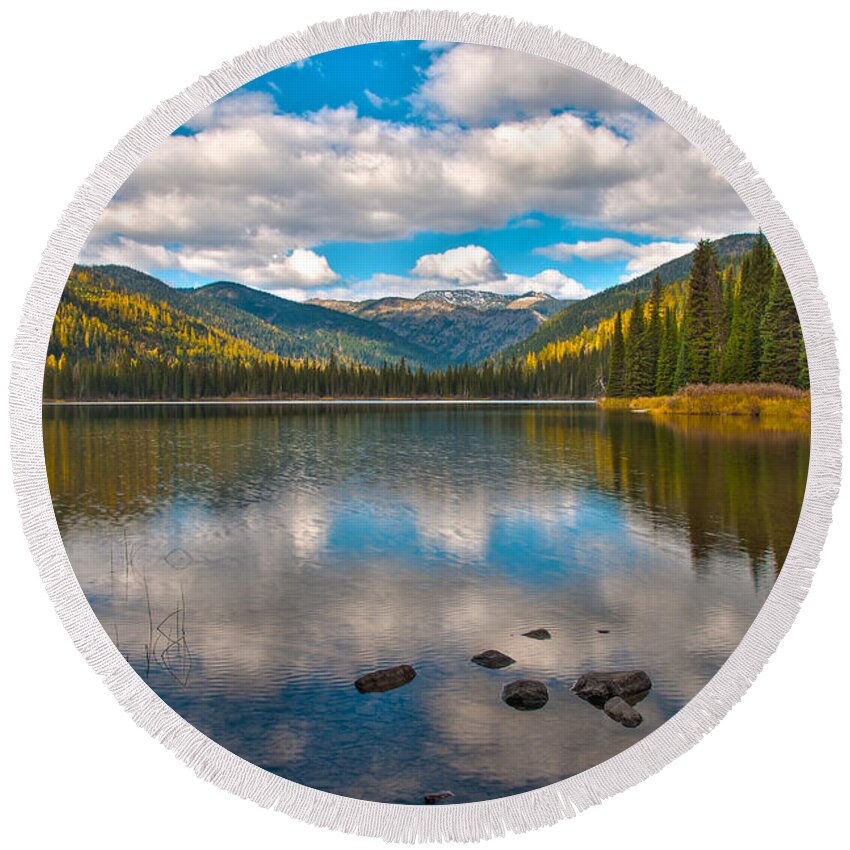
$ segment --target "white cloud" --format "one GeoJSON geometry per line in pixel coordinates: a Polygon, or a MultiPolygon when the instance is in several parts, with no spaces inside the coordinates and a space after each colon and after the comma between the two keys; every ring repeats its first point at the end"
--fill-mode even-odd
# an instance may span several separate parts
{"type": "Polygon", "coordinates": [[[621,279],[627,280],[645,273],[664,263],[682,256],[692,251],[697,246],[692,242],[659,241],[636,245],[620,238],[606,237],[595,241],[578,241],[574,243],[559,243],[535,249],[534,253],[556,260],[567,261],[576,258],[597,261],[627,261],[626,272],[621,279]]]}
{"type": "Polygon", "coordinates": [[[499,279],[463,286],[451,285],[441,278],[424,278],[378,273],[365,280],[348,283],[335,287],[324,288],[320,291],[292,290],[281,290],[276,293],[291,300],[303,300],[307,298],[350,300],[357,301],[390,297],[414,298],[423,292],[433,290],[457,289],[494,292],[506,295],[521,295],[530,291],[545,292],[559,299],[576,300],[587,297],[592,294],[583,284],[554,269],[548,269],[532,276],[508,273],[499,279]]]}
{"type": "Polygon", "coordinates": [[[85,263],[126,265],[138,269],[149,271],[181,267],[181,259],[179,255],[161,245],[138,242],[122,236],[107,241],[94,243],[90,240],[83,249],[81,260],[85,263]]]}
{"type": "MultiPolygon", "coordinates": [[[[407,238],[418,232],[464,233],[481,228],[498,228],[533,213],[667,239],[711,237],[754,228],[753,219],[731,188],[697,150],[661,121],[639,121],[630,139],[568,113],[464,131],[452,126],[429,128],[360,117],[353,108],[325,109],[310,115],[275,114],[269,96],[254,93],[225,99],[195,119],[196,135],[168,137],[141,165],[116,194],[92,232],[82,262],[124,262],[146,268],[179,268],[213,277],[231,277],[251,285],[273,288],[292,283],[292,264],[280,259],[294,249],[313,249],[328,241],[374,242],[407,238]]],[[[304,286],[303,275],[295,274],[294,285],[304,286]]]]}
{"type": "Polygon", "coordinates": [[[504,281],[494,286],[478,285],[475,289],[487,289],[507,295],[520,295],[530,291],[543,292],[563,300],[576,300],[585,298],[592,294],[583,284],[554,269],[547,269],[531,277],[515,274],[506,274],[504,281]]]}
{"type": "Polygon", "coordinates": [[[559,63],[518,51],[475,44],[459,44],[437,55],[426,71],[426,79],[410,100],[418,110],[432,117],[459,121],[468,126],[490,126],[496,122],[549,114],[554,110],[567,108],[609,116],[613,119],[631,113],[647,114],[645,108],[623,93],[588,75],[559,63]]]}
{"type": "Polygon", "coordinates": [[[196,132],[217,127],[235,126],[240,121],[260,115],[274,113],[276,106],[275,98],[267,92],[253,91],[239,91],[238,93],[227,96],[217,101],[198,113],[186,122],[184,126],[196,132]]]}
{"type": "MultiPolygon", "coordinates": [[[[282,254],[273,254],[267,258],[256,256],[247,264],[240,250],[226,247],[196,249],[189,247],[178,250],[136,242],[125,237],[97,245],[88,245],[82,256],[84,262],[100,264],[124,264],[137,268],[153,271],[166,269],[179,270],[209,278],[228,278],[259,288],[292,293],[329,285],[340,280],[339,276],[330,266],[326,258],[308,249],[296,248],[282,254]]],[[[297,300],[310,296],[302,295],[297,300]]]]}
{"type": "MultiPolygon", "coordinates": [[[[577,300],[585,298],[592,294],[584,285],[554,269],[547,269],[531,277],[523,278],[526,288],[519,292],[531,290],[545,292],[561,299],[577,300]]],[[[514,275],[508,275],[509,283],[519,277],[514,275]]]]}
{"type": "Polygon", "coordinates": [[[627,280],[652,270],[660,265],[689,253],[696,248],[696,243],[655,242],[643,245],[627,263],[625,276],[624,274],[621,280],[627,280]]]}
{"type": "Polygon", "coordinates": [[[536,248],[533,253],[553,259],[564,261],[579,258],[587,260],[622,260],[630,258],[638,247],[620,238],[605,237],[599,240],[591,241],[580,240],[574,243],[558,243],[548,246],[536,248]]]}
{"type": "Polygon", "coordinates": [[[332,270],[326,258],[310,250],[297,248],[282,257],[274,257],[270,266],[275,269],[275,278],[285,284],[310,288],[329,284],[339,280],[339,275],[332,270]]]}
{"type": "Polygon", "coordinates": [[[384,105],[397,103],[390,99],[376,94],[368,89],[364,89],[364,95],[373,107],[380,110],[384,105]]]}
{"type": "Polygon", "coordinates": [[[450,249],[442,253],[425,255],[419,258],[411,273],[419,277],[430,277],[462,284],[472,284],[495,281],[503,278],[504,274],[492,254],[482,246],[468,245],[467,246],[450,249]]]}
{"type": "Polygon", "coordinates": [[[509,223],[508,226],[513,229],[535,229],[543,226],[543,222],[536,218],[530,217],[525,217],[509,223]]]}
{"type": "Polygon", "coordinates": [[[444,280],[436,278],[423,278],[378,272],[363,280],[342,281],[336,286],[323,287],[318,290],[281,289],[276,292],[280,296],[298,301],[310,299],[356,301],[379,299],[388,297],[414,298],[427,290],[457,288],[444,280]]]}

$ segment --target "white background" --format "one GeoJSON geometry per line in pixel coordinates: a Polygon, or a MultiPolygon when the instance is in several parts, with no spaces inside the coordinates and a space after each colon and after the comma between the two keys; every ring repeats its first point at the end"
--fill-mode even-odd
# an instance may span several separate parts
{"type": "MultiPolygon", "coordinates": [[[[380,1],[299,3],[148,0],[144,4],[82,0],[74,3],[16,3],[3,25],[2,231],[0,331],[4,415],[0,419],[0,539],[2,543],[2,738],[0,835],[9,847],[46,847],[58,842],[93,848],[213,848],[307,842],[318,848],[378,847],[377,841],[320,831],[226,794],[205,783],[133,724],[75,650],[47,600],[22,536],[10,482],[6,391],[11,344],[26,291],[45,243],[74,191],[116,141],[157,104],[233,55],[320,21],[394,6],[380,1]]],[[[646,69],[722,125],[753,160],[802,234],[830,302],[845,366],[849,362],[847,168],[846,27],[835,18],[840,5],[821,0],[795,4],[744,2],[620,2],[568,3],[443,1],[434,7],[514,15],[579,36],[646,69]]],[[[643,784],[572,820],[534,834],[537,847],[590,846],[641,848],[766,846],[775,850],[842,840],[847,801],[850,707],[846,621],[850,532],[846,488],[811,593],[791,632],[743,702],[699,746],[643,784]]],[[[528,838],[512,836],[496,843],[517,848],[528,838]]]]}

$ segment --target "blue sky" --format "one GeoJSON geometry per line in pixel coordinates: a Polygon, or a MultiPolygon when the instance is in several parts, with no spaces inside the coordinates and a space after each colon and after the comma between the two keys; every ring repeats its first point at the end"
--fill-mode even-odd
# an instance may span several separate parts
{"type": "Polygon", "coordinates": [[[536,57],[495,47],[406,41],[365,45],[322,54],[259,77],[189,120],[144,161],[107,207],[81,255],[82,262],[127,264],[184,287],[228,278],[293,299],[413,296],[426,289],[463,287],[515,294],[534,289],[574,299],[625,280],[690,250],[696,240],[755,228],[746,208],[710,164],[678,134],[635,101],[584,74],[536,57]]]}

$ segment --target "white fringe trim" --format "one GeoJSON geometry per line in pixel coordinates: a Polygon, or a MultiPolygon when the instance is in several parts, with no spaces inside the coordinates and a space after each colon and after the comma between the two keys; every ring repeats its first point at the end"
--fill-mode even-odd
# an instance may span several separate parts
{"type": "Polygon", "coordinates": [[[647,778],[698,742],[743,695],[791,624],[807,591],[828,529],[840,479],[840,391],[832,322],[812,265],[797,232],[768,187],[722,129],[642,70],[575,38],[507,18],[433,11],[413,11],[359,16],[316,26],[239,56],[164,103],[129,132],[80,188],[50,239],[29,292],[14,349],[11,385],[12,453],[14,476],[25,534],[53,604],[76,646],[133,718],[203,778],[239,796],[313,824],[394,841],[473,841],[553,824],[647,778]],[[786,563],[768,599],[738,647],[708,684],[667,723],[635,745],[592,769],[539,790],[486,802],[432,807],[375,803],[332,795],[280,778],[230,753],[182,719],[151,690],[124,660],[90,609],[66,555],[56,523],[43,460],[41,387],[46,349],[61,291],[88,234],[121,184],[167,135],[204,107],[263,73],[319,53],[364,42],[421,39],[489,44],[534,54],[577,68],[629,94],[647,106],[701,150],[738,193],[764,231],[785,272],[801,319],[809,362],[812,391],[812,435],[810,469],[800,521],[786,563]]]}

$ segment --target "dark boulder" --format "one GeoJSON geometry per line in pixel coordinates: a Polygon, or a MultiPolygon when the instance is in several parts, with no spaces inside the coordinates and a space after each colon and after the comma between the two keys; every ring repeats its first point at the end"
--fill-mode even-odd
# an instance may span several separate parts
{"type": "Polygon", "coordinates": [[[589,672],[579,677],[572,687],[573,691],[581,698],[600,708],[612,697],[619,697],[632,706],[645,697],[651,687],[651,681],[646,673],[640,670],[605,673],[597,672],[589,672]]]}
{"type": "Polygon", "coordinates": [[[452,799],[455,795],[450,791],[443,791],[427,794],[423,797],[425,805],[436,805],[452,799]]]}
{"type": "Polygon", "coordinates": [[[405,685],[415,678],[416,673],[413,667],[405,663],[394,667],[377,670],[364,675],[354,682],[355,687],[362,693],[385,692],[405,685]]]}
{"type": "Polygon", "coordinates": [[[639,712],[621,697],[615,696],[605,702],[603,709],[606,715],[627,728],[634,728],[641,724],[643,718],[639,712]]]}
{"type": "Polygon", "coordinates": [[[522,634],[524,636],[532,639],[539,640],[546,640],[551,639],[551,634],[547,629],[543,628],[538,628],[522,634]]]}
{"type": "Polygon", "coordinates": [[[517,680],[506,685],[503,689],[502,698],[505,703],[518,710],[527,711],[540,709],[549,701],[548,689],[544,683],[533,680],[517,680]]]}
{"type": "Polygon", "coordinates": [[[515,663],[514,659],[499,651],[490,649],[480,653],[472,657],[471,661],[483,667],[491,669],[501,669],[515,663]]]}

